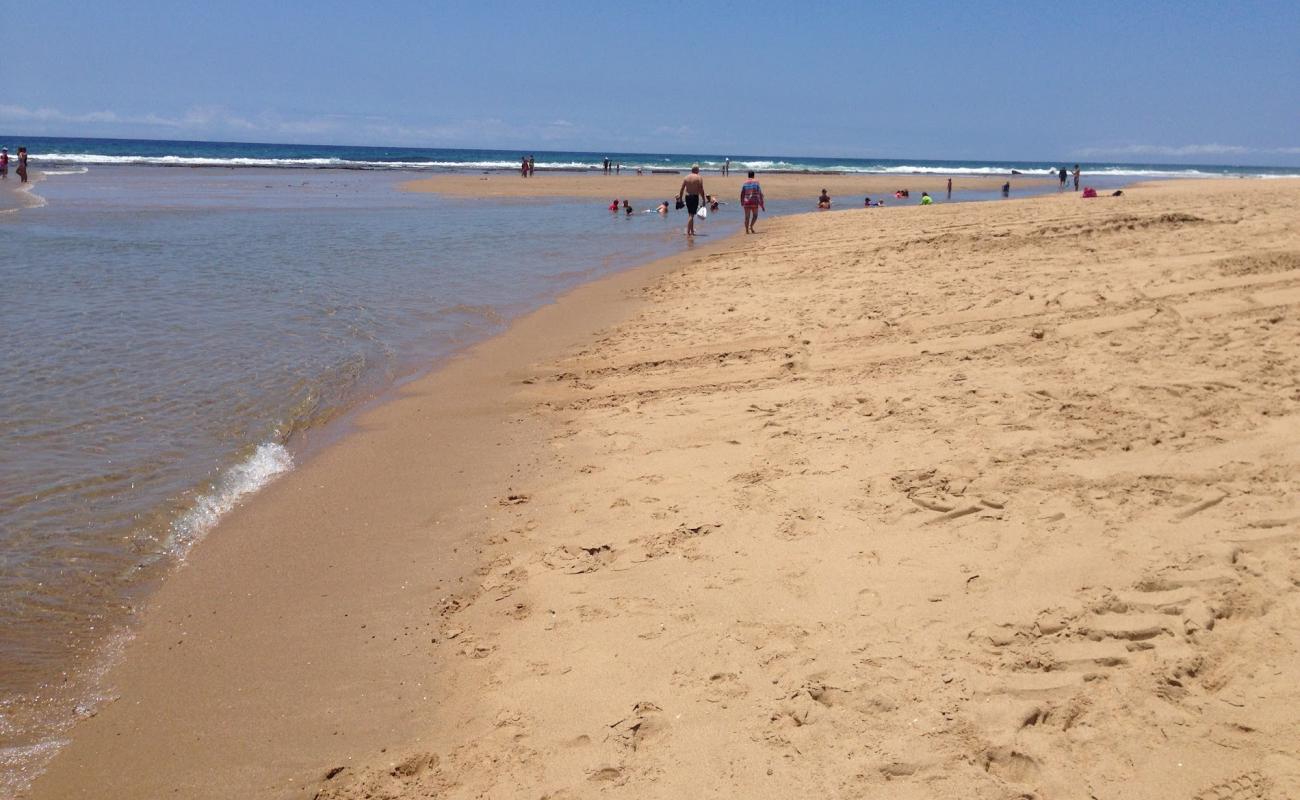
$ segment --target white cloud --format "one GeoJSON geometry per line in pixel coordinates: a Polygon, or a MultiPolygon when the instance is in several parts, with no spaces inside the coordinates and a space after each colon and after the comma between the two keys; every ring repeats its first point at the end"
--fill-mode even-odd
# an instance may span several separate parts
{"type": "Polygon", "coordinates": [[[379,114],[336,114],[287,116],[274,112],[241,115],[219,106],[196,106],[182,112],[121,113],[107,110],[74,113],[46,107],[32,108],[11,104],[0,104],[0,126],[39,135],[219,138],[226,136],[265,141],[320,142],[334,144],[358,143],[401,146],[490,147],[512,148],[545,145],[560,148],[582,144],[587,128],[571,120],[558,118],[542,121],[509,121],[493,117],[434,121],[424,124],[403,123],[379,114]]]}
{"type": "Polygon", "coordinates": [[[48,107],[32,108],[10,104],[0,104],[0,123],[19,124],[34,124],[46,126],[106,126],[185,130],[201,130],[205,128],[252,129],[259,127],[254,123],[215,107],[194,107],[179,115],[171,115],[152,112],[135,115],[120,114],[114,111],[104,110],[85,112],[66,112],[48,107]]]}
{"type": "Polygon", "coordinates": [[[101,123],[114,123],[122,121],[113,111],[96,111],[77,114],[68,114],[53,108],[30,108],[9,104],[0,104],[0,122],[8,122],[25,123],[29,122],[44,123],[90,124],[101,123]]]}
{"type": "Polygon", "coordinates": [[[1073,154],[1076,158],[1105,159],[1149,159],[1153,160],[1202,159],[1206,161],[1231,158],[1235,159],[1256,158],[1265,163],[1284,157],[1300,155],[1300,147],[1290,146],[1255,147],[1233,144],[1208,143],[1204,144],[1170,145],[1138,144],[1078,148],[1073,154]]]}
{"type": "Polygon", "coordinates": [[[665,126],[657,126],[653,131],[653,136],[657,138],[666,138],[680,140],[689,138],[693,134],[693,130],[690,125],[665,126]]]}
{"type": "Polygon", "coordinates": [[[1211,143],[1174,146],[1168,145],[1135,144],[1111,147],[1090,147],[1077,150],[1077,155],[1085,157],[1107,156],[1112,157],[1135,156],[1182,157],[1235,155],[1244,155],[1254,151],[1246,146],[1211,143]]]}

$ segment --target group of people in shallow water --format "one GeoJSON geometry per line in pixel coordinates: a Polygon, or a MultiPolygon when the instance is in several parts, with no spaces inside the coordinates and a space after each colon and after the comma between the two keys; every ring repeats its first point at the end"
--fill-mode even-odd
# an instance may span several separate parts
{"type": "MultiPolygon", "coordinates": [[[[681,183],[674,207],[666,199],[653,209],[647,209],[644,213],[656,213],[666,215],[673,209],[685,209],[688,215],[685,232],[687,236],[695,236],[695,220],[702,207],[715,212],[724,203],[713,196],[705,193],[703,178],[698,164],[693,164],[689,175],[681,183]]],[[[764,195],[754,171],[750,170],[741,186],[740,203],[744,213],[744,228],[746,233],[755,233],[755,226],[759,213],[766,211],[764,195]]],[[[636,213],[629,199],[620,201],[616,197],[607,208],[612,213],[623,212],[627,217],[636,213]]],[[[832,207],[833,201],[827,189],[823,188],[817,200],[817,208],[825,210],[832,207]]],[[[864,200],[864,207],[883,207],[885,203],[884,199],[874,202],[867,196],[864,200]]],[[[927,192],[921,192],[920,205],[930,205],[935,201],[927,192]]],[[[893,194],[897,200],[911,197],[908,189],[899,189],[893,194]]],[[[948,193],[951,197],[951,180],[948,181],[948,193]]]]}
{"type": "MultiPolygon", "coordinates": [[[[702,207],[712,211],[717,211],[722,202],[704,192],[704,184],[699,165],[693,164],[689,175],[682,181],[676,200],[675,209],[686,209],[688,216],[685,232],[687,236],[695,236],[695,220],[702,207]]],[[[744,212],[744,227],[746,233],[755,233],[754,226],[760,212],[766,211],[762,189],[755,177],[755,172],[751,170],[741,187],[740,203],[744,212]]],[[[628,200],[620,201],[616,199],[609,204],[609,211],[615,213],[621,210],[630,217],[635,211],[628,200]]],[[[827,189],[823,187],[815,205],[820,210],[829,210],[834,202],[827,189]]],[[[666,216],[672,208],[668,200],[664,200],[654,209],[649,209],[644,213],[656,213],[666,216]]],[[[879,199],[874,202],[869,196],[864,199],[863,207],[884,207],[885,199],[879,199]]],[[[906,200],[910,198],[910,191],[904,187],[894,191],[894,199],[906,200]]],[[[919,205],[932,205],[935,199],[927,192],[922,191],[919,205]]],[[[1002,195],[1009,196],[1011,186],[1009,181],[1000,186],[1002,195]]],[[[1073,172],[1076,189],[1080,179],[1080,167],[1075,165],[1073,172]]],[[[1065,187],[1067,172],[1063,167],[1060,171],[1061,188],[1065,187]]],[[[947,197],[952,197],[952,179],[947,180],[947,197]]]]}
{"type": "MultiPolygon", "coordinates": [[[[685,232],[687,236],[695,236],[695,222],[702,209],[716,213],[725,202],[705,192],[703,179],[698,163],[692,165],[691,170],[680,186],[675,203],[671,205],[669,200],[664,200],[655,209],[647,209],[644,213],[657,213],[665,216],[672,210],[685,210],[688,216],[685,232]]],[[[759,213],[766,210],[761,187],[751,169],[741,187],[740,200],[744,215],[746,233],[752,233],[759,213]]],[[[626,217],[636,213],[629,200],[613,199],[607,209],[612,213],[623,212],[626,217]]]]}
{"type": "MultiPolygon", "coordinates": [[[[616,197],[610,204],[608,208],[610,212],[624,211],[627,216],[635,213],[635,209],[630,205],[630,200],[622,200],[620,207],[620,202],[616,197]]],[[[696,203],[696,212],[702,207],[712,211],[717,211],[721,205],[725,205],[725,201],[720,200],[711,195],[705,195],[704,203],[696,203]]],[[[642,213],[657,213],[665,216],[673,208],[668,200],[664,200],[655,209],[647,209],[642,213]]],[[[677,210],[687,206],[685,200],[679,199],[676,206],[677,210]]]]}
{"type": "MultiPolygon", "coordinates": [[[[28,156],[26,147],[19,147],[16,152],[17,160],[16,172],[21,183],[28,183],[28,156]]],[[[10,158],[7,148],[0,148],[0,179],[7,179],[8,175],[10,158]]]]}
{"type": "MultiPolygon", "coordinates": [[[[827,189],[823,188],[817,202],[817,209],[822,210],[831,208],[833,201],[828,193],[827,189]]],[[[887,202],[883,199],[879,199],[873,202],[870,196],[866,196],[862,207],[883,207],[887,202]]],[[[910,199],[910,191],[906,189],[899,189],[894,192],[894,199],[910,199]]],[[[933,199],[928,193],[923,191],[919,201],[921,205],[929,205],[933,204],[933,199]]],[[[951,181],[949,181],[949,198],[951,195],[951,181]]]]}

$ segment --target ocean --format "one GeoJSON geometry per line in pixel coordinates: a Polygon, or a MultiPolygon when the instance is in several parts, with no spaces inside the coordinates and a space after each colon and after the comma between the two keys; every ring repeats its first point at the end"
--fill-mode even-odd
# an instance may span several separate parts
{"type": "MultiPolygon", "coordinates": [[[[0,137],[0,145],[29,147],[32,168],[45,174],[27,207],[0,215],[0,319],[4,356],[0,361],[0,795],[12,794],[57,747],[68,726],[102,700],[101,674],[130,630],[133,614],[148,592],[230,508],[289,468],[326,424],[585,280],[681,251],[681,214],[610,215],[601,203],[566,200],[466,200],[397,191],[398,183],[435,171],[514,170],[522,153],[503,151],[0,137]]],[[[735,156],[732,168],[823,172],[995,174],[1044,172],[1060,164],[735,156]]],[[[711,155],[536,152],[538,170],[591,171],[607,156],[627,169],[719,168],[725,157],[711,155]]],[[[1084,170],[1114,185],[1150,176],[1279,175],[1300,172],[1253,167],[1086,164],[1084,170]]],[[[740,211],[732,205],[706,223],[705,231],[738,229],[740,211]]],[[[806,211],[806,202],[769,202],[772,214],[806,211]]],[[[962,199],[992,199],[996,193],[971,193],[962,199]]],[[[642,210],[663,198],[636,198],[642,210]]]]}
{"type": "MultiPolygon", "coordinates": [[[[555,151],[486,150],[312,145],[28,137],[24,139],[0,136],[0,142],[13,151],[18,143],[28,147],[33,167],[48,168],[95,165],[203,166],[445,171],[518,169],[522,155],[534,154],[538,170],[596,171],[608,157],[626,169],[685,169],[698,162],[705,172],[718,170],[729,157],[734,170],[754,169],[763,172],[830,172],[892,174],[1006,175],[1013,170],[1028,174],[1041,174],[1073,164],[1073,159],[1050,162],[1030,160],[1008,161],[840,158],[722,154],[604,153],[555,151]]],[[[1300,177],[1300,167],[1265,167],[1241,165],[1080,162],[1087,175],[1125,178],[1190,177],[1300,177]]]]}

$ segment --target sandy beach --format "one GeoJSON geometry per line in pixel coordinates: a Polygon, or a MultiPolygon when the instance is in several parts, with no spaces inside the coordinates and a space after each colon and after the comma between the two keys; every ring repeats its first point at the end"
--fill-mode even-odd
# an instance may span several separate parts
{"type": "MultiPolygon", "coordinates": [[[[757,236],[734,236],[580,288],[357,417],[352,431],[224,520],[155,596],[111,681],[117,697],[81,722],[31,794],[35,798],[584,798],[588,797],[1287,798],[1300,792],[1300,233],[1300,180],[1155,183],[1089,201],[1075,195],[761,219],[757,236]]],[[[463,195],[658,196],[650,176],[431,177],[407,188],[463,195]]],[[[944,179],[763,176],[770,197],[919,190],[944,179]]],[[[739,189],[735,177],[705,181],[724,196],[739,189]]]]}
{"type": "MultiPolygon", "coordinates": [[[[527,180],[514,173],[466,174],[441,174],[408,182],[402,186],[407,191],[433,192],[460,197],[560,197],[652,199],[673,199],[687,172],[639,175],[624,169],[622,174],[615,175],[539,172],[527,180]]],[[[757,176],[768,199],[808,199],[812,205],[823,187],[842,207],[861,206],[864,196],[886,198],[889,203],[914,203],[923,191],[942,197],[949,176],[924,174],[890,175],[766,173],[757,176]],[[911,199],[894,201],[893,193],[900,189],[910,190],[911,199]]],[[[1028,175],[981,177],[959,175],[952,176],[954,193],[966,190],[996,190],[1009,180],[1014,187],[1055,185],[1055,179],[1028,175]]],[[[704,174],[705,192],[735,203],[746,173],[734,170],[728,177],[704,174]]]]}

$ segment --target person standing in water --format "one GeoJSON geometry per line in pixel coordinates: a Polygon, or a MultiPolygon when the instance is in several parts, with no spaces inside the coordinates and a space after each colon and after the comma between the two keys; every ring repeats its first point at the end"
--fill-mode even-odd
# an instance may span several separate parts
{"type": "Polygon", "coordinates": [[[1058,174],[1059,180],[1059,190],[1062,191],[1066,189],[1067,171],[1065,167],[1061,167],[1058,174]]]}
{"type": "Polygon", "coordinates": [[[948,177],[947,182],[947,199],[951,199],[952,191],[952,179],[948,177]]]}
{"type": "Polygon", "coordinates": [[[28,183],[28,172],[27,168],[28,156],[26,147],[19,147],[17,151],[17,166],[16,171],[21,183],[28,183]]]}
{"type": "Polygon", "coordinates": [[[0,179],[7,179],[9,158],[7,148],[0,148],[0,179]]]}
{"type": "Polygon", "coordinates": [[[742,185],[740,193],[740,200],[744,214],[744,225],[746,233],[754,233],[754,225],[760,210],[765,211],[764,199],[760,184],[755,178],[755,172],[751,170],[747,172],[747,179],[742,185]]]}
{"type": "Polygon", "coordinates": [[[696,213],[705,194],[699,164],[692,164],[691,172],[683,181],[677,197],[677,201],[684,201],[688,216],[685,234],[692,237],[695,233],[694,226],[696,213]]]}
{"type": "Polygon", "coordinates": [[[1081,173],[1079,164],[1075,164],[1072,172],[1073,180],[1073,187],[1075,191],[1078,191],[1080,187],[1080,181],[1081,173]]]}

